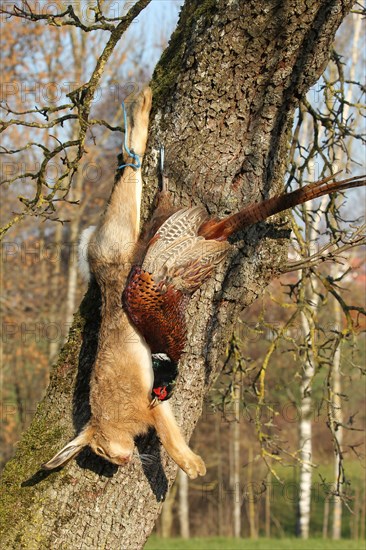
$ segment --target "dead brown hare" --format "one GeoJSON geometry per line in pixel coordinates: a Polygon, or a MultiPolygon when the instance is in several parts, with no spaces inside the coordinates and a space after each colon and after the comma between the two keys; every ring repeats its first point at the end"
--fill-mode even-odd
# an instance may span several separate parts
{"type": "MultiPolygon", "coordinates": [[[[131,322],[121,307],[121,296],[133,261],[134,249],[133,244],[137,243],[140,231],[140,209],[142,189],[141,167],[125,166],[121,177],[116,182],[109,202],[97,227],[88,233],[88,258],[90,269],[101,289],[102,299],[101,324],[96,358],[91,377],[90,392],[91,419],[78,436],[70,442],[51,459],[43,465],[44,469],[50,470],[61,466],[74,457],[87,445],[98,455],[119,466],[128,463],[134,455],[134,438],[147,432],[153,426],[168,454],[192,479],[205,474],[206,468],[203,460],[188,447],[176,422],[169,403],[165,402],[154,408],[150,407],[153,382],[153,374],[151,352],[144,339],[131,322]]],[[[127,141],[130,149],[142,160],[146,146],[152,97],[151,90],[147,86],[129,106],[127,141]]],[[[134,164],[134,159],[124,152],[124,164],[134,164]]]]}

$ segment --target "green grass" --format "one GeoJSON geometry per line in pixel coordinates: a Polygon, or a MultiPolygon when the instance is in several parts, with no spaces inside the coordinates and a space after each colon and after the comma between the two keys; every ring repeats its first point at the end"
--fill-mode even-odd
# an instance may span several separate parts
{"type": "Polygon", "coordinates": [[[257,540],[243,539],[238,540],[227,538],[196,538],[188,540],[184,540],[176,538],[172,539],[160,539],[155,536],[150,538],[144,548],[144,550],[306,550],[365,550],[365,541],[358,541],[346,539],[337,541],[318,539],[310,539],[307,541],[292,538],[276,539],[269,539],[261,538],[257,540]]]}

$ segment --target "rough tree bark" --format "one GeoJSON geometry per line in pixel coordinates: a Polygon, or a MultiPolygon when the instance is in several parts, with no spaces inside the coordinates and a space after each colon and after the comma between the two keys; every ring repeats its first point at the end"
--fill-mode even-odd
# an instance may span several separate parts
{"type": "MultiPolygon", "coordinates": [[[[352,5],[351,0],[258,0],[254,1],[188,0],[181,13],[179,24],[153,76],[154,106],[151,122],[150,147],[146,156],[144,210],[147,217],[157,185],[156,147],[164,141],[171,185],[176,204],[204,203],[212,214],[224,214],[281,190],[286,167],[287,145],[294,110],[299,99],[317,79],[325,67],[335,31],[352,5]]],[[[88,382],[97,340],[99,291],[91,286],[75,318],[68,341],[61,352],[44,401],[40,404],[32,424],[18,445],[15,458],[6,465],[2,480],[2,490],[5,494],[2,505],[2,548],[130,548],[141,548],[152,530],[168,487],[176,476],[176,467],[160,449],[153,433],[138,445],[141,450],[155,454],[158,461],[144,470],[138,460],[119,470],[86,452],[62,470],[49,473],[38,472],[39,465],[50,457],[70,438],[88,416],[88,382]]],[[[236,237],[234,251],[223,269],[197,293],[189,308],[189,339],[173,404],[188,439],[201,413],[203,398],[216,373],[220,355],[240,311],[254,300],[279,271],[286,254],[287,232],[270,224],[261,224],[236,237]]]]}

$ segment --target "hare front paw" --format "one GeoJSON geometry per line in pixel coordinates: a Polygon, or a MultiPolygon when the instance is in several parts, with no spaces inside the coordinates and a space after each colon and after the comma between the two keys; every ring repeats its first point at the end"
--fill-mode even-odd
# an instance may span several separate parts
{"type": "Polygon", "coordinates": [[[200,456],[195,454],[196,453],[191,452],[189,456],[184,457],[183,463],[179,466],[186,472],[190,479],[195,479],[198,475],[203,476],[206,474],[206,467],[204,462],[200,456]]]}

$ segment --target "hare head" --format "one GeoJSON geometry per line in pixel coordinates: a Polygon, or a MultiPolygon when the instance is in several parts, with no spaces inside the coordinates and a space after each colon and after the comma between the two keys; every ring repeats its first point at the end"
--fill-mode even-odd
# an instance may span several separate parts
{"type": "Polygon", "coordinates": [[[123,465],[131,461],[134,450],[134,440],[131,434],[126,431],[118,431],[111,426],[107,426],[107,429],[95,431],[95,432],[89,444],[94,453],[111,462],[119,466],[123,465]]]}
{"type": "Polygon", "coordinates": [[[50,460],[42,465],[42,469],[51,470],[63,466],[70,460],[78,455],[84,447],[89,445],[94,453],[116,465],[121,466],[129,462],[133,456],[134,446],[134,438],[128,433],[110,429],[107,431],[97,430],[94,426],[88,425],[83,429],[81,433],[64,447],[50,460]]]}

